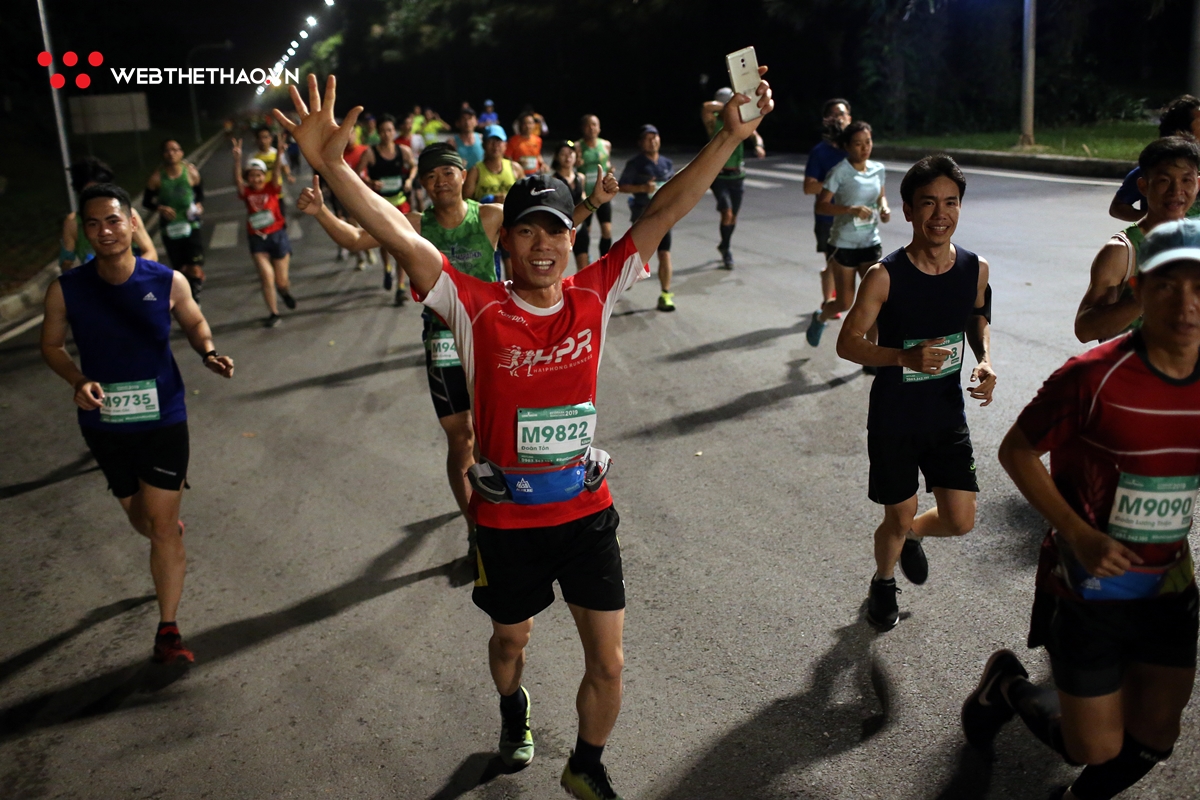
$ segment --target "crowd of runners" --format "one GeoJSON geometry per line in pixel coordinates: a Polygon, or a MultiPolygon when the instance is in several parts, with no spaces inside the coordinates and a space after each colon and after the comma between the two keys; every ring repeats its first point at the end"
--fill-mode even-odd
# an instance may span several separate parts
{"type": "MultiPolygon", "coordinates": [[[[291,310],[286,204],[314,218],[342,253],[379,253],[385,287],[401,306],[410,295],[425,305],[423,335],[430,396],[447,441],[447,482],[465,521],[474,601],[492,620],[487,661],[499,695],[501,759],[515,769],[534,758],[531,699],[521,679],[534,617],[553,602],[555,581],[572,613],[585,654],[577,739],[560,783],[578,799],[617,798],[601,758],[621,706],[625,596],[616,511],[605,479],[611,457],[597,446],[597,378],[609,317],[623,292],[658,268],[658,310],[673,311],[671,229],[711,190],[717,203],[720,267],[733,269],[732,239],[743,195],[746,150],[761,157],[760,117],[744,123],[739,107],[756,102],[765,117],[775,106],[765,80],[751,98],[722,89],[700,109],[709,144],[677,172],[653,124],[641,126],[637,153],[618,174],[596,115],[581,117],[579,140],[545,147],[546,120],[527,110],[505,131],[490,100],[481,115],[464,103],[452,125],[419,106],[403,118],[352,109],[335,119],[335,80],[322,93],[311,75],[305,97],[292,88],[293,109],[274,111],[279,130],[258,126],[252,154],[231,136],[234,185],[246,208],[250,254],[261,280],[270,328],[280,323],[278,298],[291,310]],[[614,243],[611,203],[629,194],[631,228],[614,243]],[[286,191],[299,178],[301,158],[313,171],[293,200],[286,191]],[[598,260],[589,251],[593,215],[599,227],[598,260]]],[[[1200,225],[1198,206],[1200,100],[1184,95],[1165,110],[1160,131],[1112,202],[1111,215],[1131,223],[1099,249],[1074,324],[1080,342],[1096,344],[1058,369],[1019,415],[1000,447],[999,459],[1019,490],[1051,525],[1040,552],[1028,643],[1049,653],[1055,688],[1035,685],[1012,650],[993,653],[960,715],[967,742],[984,750],[1013,716],[1082,773],[1053,797],[1101,800],[1132,786],[1171,753],[1195,675],[1199,603],[1188,541],[1200,478],[1200,225]]],[[[834,97],[822,108],[825,136],[809,155],[803,191],[816,197],[816,244],[825,261],[806,337],[817,348],[827,325],[840,319],[836,353],[874,376],[867,415],[868,499],[882,507],[867,590],[866,622],[885,632],[900,622],[896,568],[915,586],[929,580],[924,538],[962,536],[975,525],[978,484],[961,378],[968,347],[975,360],[965,394],[988,407],[998,384],[991,357],[989,261],[954,242],[968,181],[951,157],[931,154],[906,170],[899,191],[911,240],[884,256],[878,226],[890,222],[883,163],[873,161],[871,124],[853,119],[850,101],[834,97]],[[934,505],[920,511],[920,475],[934,505]]],[[[72,387],[83,436],[135,530],[148,538],[161,620],[153,648],[156,662],[193,661],[176,622],[186,564],[180,508],[189,452],[184,387],[169,344],[172,316],[210,372],[230,379],[234,360],[218,352],[198,302],[203,284],[203,181],[176,141],[168,141],[142,196],[144,209],[158,217],[169,266],[163,266],[130,197],[103,163],[91,160],[71,171],[80,209],[63,223],[62,276],[47,292],[41,349],[50,367],[72,387]],[[66,348],[72,332],[79,363],[66,348]]]]}

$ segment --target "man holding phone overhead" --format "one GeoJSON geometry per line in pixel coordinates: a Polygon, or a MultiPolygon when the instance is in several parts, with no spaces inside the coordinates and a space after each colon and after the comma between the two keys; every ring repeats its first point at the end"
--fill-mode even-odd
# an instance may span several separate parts
{"type": "MultiPolygon", "coordinates": [[[[584,800],[618,799],[600,758],[620,710],[625,596],[615,510],[605,480],[609,456],[593,447],[597,419],[596,383],[608,319],[622,291],[650,274],[645,263],[668,230],[697,204],[737,145],[758,126],[739,119],[738,106],[751,100],[737,95],[724,110],[725,127],[687,167],[662,187],[630,231],[601,260],[565,278],[575,237],[570,190],[553,176],[535,175],[518,182],[506,197],[500,241],[512,256],[513,280],[490,284],[460,273],[383,198],[370,191],[341,158],[360,108],[351,109],[341,127],[333,120],[336,80],[330,75],[323,99],[311,74],[308,79],[309,106],[292,86],[292,98],[303,122],[284,121],[308,159],[325,177],[353,215],[396,259],[410,277],[415,294],[450,326],[475,400],[474,424],[481,462],[472,471],[472,509],[477,521],[477,578],[472,600],[493,619],[488,662],[501,699],[501,758],[510,765],[524,765],[533,758],[529,694],[520,683],[534,616],[554,602],[553,582],[557,580],[574,618],[584,648],[585,673],[577,698],[580,734],[560,781],[569,794],[584,800]]],[[[756,103],[763,114],[773,109],[769,86],[760,81],[756,103]]]]}

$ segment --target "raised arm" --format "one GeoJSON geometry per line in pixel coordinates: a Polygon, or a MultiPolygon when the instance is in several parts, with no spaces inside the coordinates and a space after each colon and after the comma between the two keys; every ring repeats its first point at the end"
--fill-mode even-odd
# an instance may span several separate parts
{"type": "Polygon", "coordinates": [[[239,195],[244,192],[245,185],[242,173],[242,138],[232,138],[231,143],[232,169],[234,181],[239,195]]]}
{"type": "MultiPolygon", "coordinates": [[[[722,110],[724,126],[688,165],[658,189],[649,206],[631,229],[633,240],[643,260],[648,260],[656,251],[664,235],[697,204],[739,144],[752,135],[763,119],[774,107],[770,86],[766,81],[760,81],[757,91],[757,104],[763,114],[748,122],[743,122],[739,110],[741,105],[751,102],[750,98],[740,94],[734,96],[722,110]]],[[[760,75],[766,74],[767,67],[759,66],[760,75]]]]}
{"type": "Polygon", "coordinates": [[[297,210],[314,217],[329,236],[340,246],[352,252],[356,252],[379,247],[379,242],[367,232],[334,215],[323,203],[323,194],[319,186],[320,176],[313,174],[313,186],[303,189],[297,201],[297,210]]]}
{"type": "Polygon", "coordinates": [[[611,169],[606,175],[598,164],[596,174],[596,181],[592,194],[576,205],[573,214],[573,220],[576,226],[580,225],[593,213],[599,210],[600,206],[616,197],[619,192],[619,184],[611,169]]]}
{"type": "Polygon", "coordinates": [[[325,97],[321,97],[315,75],[308,75],[309,105],[304,103],[294,85],[290,87],[291,97],[302,121],[295,124],[276,108],[274,114],[297,141],[305,157],[324,177],[347,210],[378,242],[392,253],[409,276],[416,293],[423,295],[431,290],[442,273],[443,256],[432,244],[418,234],[404,216],[384,198],[367,187],[344,160],[343,153],[362,108],[351,108],[340,127],[334,120],[333,109],[336,98],[336,78],[332,75],[327,79],[325,97]]]}
{"type": "Polygon", "coordinates": [[[1115,337],[1131,325],[1141,315],[1141,306],[1131,293],[1121,291],[1129,270],[1132,255],[1127,245],[1121,242],[1109,242],[1098,253],[1092,264],[1089,284],[1078,308],[1074,329],[1077,339],[1083,343],[1115,337]]]}
{"type": "Polygon", "coordinates": [[[272,168],[269,181],[281,186],[283,177],[287,172],[287,166],[285,160],[285,153],[286,149],[287,135],[285,131],[280,131],[276,138],[277,143],[276,146],[277,156],[272,168]]]}

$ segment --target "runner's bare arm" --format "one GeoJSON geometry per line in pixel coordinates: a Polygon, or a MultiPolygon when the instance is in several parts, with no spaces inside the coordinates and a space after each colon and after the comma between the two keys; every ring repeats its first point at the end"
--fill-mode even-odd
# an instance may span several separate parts
{"type": "MultiPolygon", "coordinates": [[[[202,356],[214,350],[211,329],[199,307],[193,299],[189,283],[181,272],[174,272],[171,290],[171,311],[194,350],[202,356]]],[[[204,359],[204,365],[211,371],[226,378],[231,378],[234,371],[234,362],[229,356],[220,355],[204,359]]]]}
{"type": "Polygon", "coordinates": [[[61,235],[61,243],[62,251],[72,254],[70,258],[65,258],[60,256],[60,269],[64,270],[75,261],[74,251],[77,243],[77,218],[75,212],[70,212],[64,219],[61,235]]]}
{"type": "Polygon", "coordinates": [[[864,366],[883,367],[899,366],[930,374],[936,374],[952,351],[935,346],[945,341],[941,338],[926,340],[908,350],[879,346],[868,339],[867,334],[874,325],[890,291],[890,275],[883,266],[876,264],[867,271],[856,294],[854,303],[842,325],[838,338],[836,351],[839,357],[864,366]]]}
{"type": "Polygon", "coordinates": [[[280,131],[277,137],[277,157],[272,166],[271,174],[269,177],[269,181],[281,186],[283,177],[287,172],[287,167],[284,161],[284,154],[286,149],[287,135],[285,131],[280,131]]]}
{"type": "Polygon", "coordinates": [[[805,195],[819,195],[823,188],[823,182],[815,178],[806,176],[804,179],[803,190],[805,195]]]}
{"type": "Polygon", "coordinates": [[[480,164],[476,164],[468,171],[463,186],[462,193],[463,199],[473,199],[477,185],[479,176],[480,164]]]}
{"type": "Polygon", "coordinates": [[[999,455],[1000,462],[1019,490],[1031,504],[1069,544],[1073,552],[1090,574],[1099,577],[1114,577],[1122,574],[1133,565],[1143,563],[1142,559],[1115,539],[1093,528],[1073,510],[1059,491],[1041,458],[1044,453],[1033,446],[1018,425],[1014,424],[1000,446],[999,455]]]}
{"type": "Polygon", "coordinates": [[[1110,216],[1126,222],[1138,222],[1145,216],[1145,212],[1139,210],[1136,206],[1122,202],[1118,197],[1114,196],[1109,209],[1110,216]]]}
{"type": "MultiPolygon", "coordinates": [[[[973,314],[969,319],[966,338],[977,360],[977,367],[972,370],[967,389],[973,399],[981,400],[981,407],[989,405],[992,401],[992,395],[998,379],[990,362],[990,322],[983,314],[973,314]],[[971,386],[976,380],[980,385],[971,386]]],[[[974,305],[974,309],[981,310],[988,308],[988,288],[990,269],[988,262],[981,256],[976,299],[974,305]]]]}
{"type": "Polygon", "coordinates": [[[313,175],[313,185],[302,190],[297,202],[297,209],[316,218],[318,222],[326,232],[339,246],[355,252],[378,247],[379,243],[369,233],[337,217],[323,203],[323,195],[319,185],[320,179],[318,175],[313,175]]]}
{"type": "Polygon", "coordinates": [[[327,80],[324,98],[319,93],[315,74],[308,76],[309,104],[305,104],[295,86],[290,87],[291,97],[302,121],[297,125],[276,109],[275,116],[298,142],[306,158],[325,178],[351,215],[383,246],[394,255],[411,280],[416,293],[423,295],[432,289],[442,272],[443,256],[432,244],[418,234],[404,216],[384,198],[367,187],[344,160],[343,154],[362,108],[356,107],[348,111],[341,126],[334,121],[333,109],[336,98],[336,78],[331,74],[327,80]]]}
{"type": "Polygon", "coordinates": [[[139,212],[135,209],[131,209],[134,221],[133,232],[133,241],[139,248],[141,257],[147,260],[158,262],[158,257],[157,250],[145,228],[145,224],[139,212]]]}
{"type": "Polygon", "coordinates": [[[243,194],[245,185],[242,173],[242,139],[238,138],[233,138],[231,142],[232,170],[236,188],[239,195],[243,194]]]}
{"type": "Polygon", "coordinates": [[[66,348],[68,327],[64,297],[59,283],[56,279],[47,289],[44,302],[44,316],[41,335],[41,350],[43,358],[51,369],[74,388],[74,401],[82,410],[93,410],[100,407],[104,394],[98,382],[90,381],[78,368],[66,348]]]}
{"type": "Polygon", "coordinates": [[[853,215],[863,219],[869,218],[873,212],[869,207],[860,205],[848,206],[833,203],[833,192],[822,187],[815,206],[815,214],[828,216],[853,215]]]}
{"type": "MultiPolygon", "coordinates": [[[[770,86],[766,81],[761,81],[757,90],[757,104],[763,115],[744,123],[740,115],[740,105],[751,102],[751,98],[738,94],[723,109],[723,127],[688,165],[658,189],[647,209],[632,226],[630,234],[643,260],[648,260],[655,252],[666,233],[698,203],[739,144],[751,135],[765,117],[774,107],[770,86]]],[[[760,75],[765,74],[768,69],[764,66],[759,66],[760,75]]]]}
{"type": "Polygon", "coordinates": [[[596,181],[593,191],[585,200],[576,205],[573,214],[573,220],[576,226],[581,225],[593,213],[586,203],[590,202],[596,208],[616,197],[619,192],[619,185],[612,171],[605,174],[600,166],[597,166],[596,181]]]}
{"type": "Polygon", "coordinates": [[[1126,246],[1119,242],[1109,242],[1099,252],[1092,264],[1090,281],[1077,313],[1074,328],[1077,339],[1083,343],[1114,337],[1122,332],[1141,315],[1141,307],[1131,293],[1122,293],[1121,286],[1127,273],[1129,253],[1126,246]]]}

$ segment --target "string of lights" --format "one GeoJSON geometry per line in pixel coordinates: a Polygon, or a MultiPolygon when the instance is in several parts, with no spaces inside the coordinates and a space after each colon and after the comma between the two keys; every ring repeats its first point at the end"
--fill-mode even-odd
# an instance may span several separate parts
{"type": "MultiPolygon", "coordinates": [[[[317,27],[318,23],[317,16],[309,15],[305,20],[307,28],[299,30],[297,39],[291,40],[284,54],[275,62],[274,71],[276,75],[280,74],[292,58],[296,57],[302,42],[311,38],[308,30],[317,27]]],[[[256,95],[261,96],[267,90],[265,86],[259,85],[256,90],[256,95]]],[[[273,85],[282,85],[282,80],[279,76],[268,81],[273,85]]],[[[326,6],[332,8],[335,4],[335,0],[324,0],[326,6]]]]}

